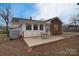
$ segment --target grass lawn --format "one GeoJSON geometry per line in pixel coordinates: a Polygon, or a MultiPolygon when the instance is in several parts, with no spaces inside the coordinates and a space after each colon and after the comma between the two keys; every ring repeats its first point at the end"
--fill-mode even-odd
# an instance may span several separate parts
{"type": "Polygon", "coordinates": [[[17,39],[19,40],[14,40],[10,41],[0,44],[0,55],[6,55],[11,56],[9,55],[14,56],[27,56],[25,55],[33,56],[31,55],[36,56],[41,56],[39,55],[44,56],[42,55],[47,56],[60,56],[64,55],[69,56],[69,55],[73,56],[78,55],[79,57],[79,37],[71,37],[69,38],[68,38],[54,42],[49,43],[40,45],[38,46],[33,47],[29,48],[25,42],[23,41],[25,40],[17,39]]]}

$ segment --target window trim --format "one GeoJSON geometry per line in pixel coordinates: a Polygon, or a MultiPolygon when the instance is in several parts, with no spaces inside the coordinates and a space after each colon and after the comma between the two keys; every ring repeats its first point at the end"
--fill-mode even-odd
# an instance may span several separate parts
{"type": "Polygon", "coordinates": [[[33,30],[38,30],[38,24],[33,24],[33,30]],[[34,28],[34,26],[37,26],[37,29],[34,28]]]}
{"type": "Polygon", "coordinates": [[[43,25],[42,24],[42,29],[41,28],[41,24],[39,27],[40,30],[45,30],[44,29],[43,25]]]}
{"type": "Polygon", "coordinates": [[[33,30],[32,29],[32,25],[30,24],[26,24],[26,30],[33,30]],[[27,26],[31,26],[30,27],[27,29],[27,26]]]}

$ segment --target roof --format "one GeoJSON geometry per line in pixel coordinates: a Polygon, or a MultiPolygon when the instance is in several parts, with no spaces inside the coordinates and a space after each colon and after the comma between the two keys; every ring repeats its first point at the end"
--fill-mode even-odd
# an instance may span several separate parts
{"type": "Polygon", "coordinates": [[[75,27],[73,26],[78,27],[78,25],[77,25],[68,25],[68,27],[75,27]]]}
{"type": "Polygon", "coordinates": [[[52,18],[47,20],[44,22],[52,21],[56,20],[55,19],[61,22],[62,24],[63,22],[58,18],[60,17],[54,17],[52,18]]]}
{"type": "Polygon", "coordinates": [[[21,18],[13,17],[11,22],[17,22],[21,20],[29,20],[27,19],[21,18]]]}
{"type": "Polygon", "coordinates": [[[28,23],[29,20],[31,20],[32,23],[37,24],[45,24],[50,25],[44,21],[40,20],[37,20],[29,19],[19,18],[13,17],[11,22],[21,22],[25,23],[23,22],[28,23]]]}
{"type": "Polygon", "coordinates": [[[60,21],[62,23],[63,23],[58,17],[54,17],[50,19],[43,21],[45,20],[41,21],[43,20],[34,20],[29,18],[29,19],[20,18],[14,17],[12,18],[12,22],[17,22],[22,21],[26,22],[30,20],[34,23],[38,23],[43,24],[49,21],[55,20],[56,19],[60,21]]]}
{"type": "MultiPolygon", "coordinates": [[[[24,21],[28,21],[31,19],[27,19],[21,18],[13,17],[12,20],[12,22],[24,21]]],[[[39,20],[31,20],[32,21],[43,22],[45,21],[39,20]]]]}

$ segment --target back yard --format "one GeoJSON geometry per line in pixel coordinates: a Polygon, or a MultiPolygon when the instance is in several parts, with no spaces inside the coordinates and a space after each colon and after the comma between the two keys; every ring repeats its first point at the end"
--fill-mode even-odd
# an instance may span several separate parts
{"type": "MultiPolygon", "coordinates": [[[[44,44],[37,46],[29,48],[25,42],[25,41],[21,39],[13,40],[6,40],[6,41],[1,43],[0,41],[0,55],[3,55],[1,56],[5,55],[6,57],[6,55],[11,56],[22,56],[29,55],[30,56],[31,55],[38,56],[42,55],[41,56],[45,55],[45,56],[49,55],[47,56],[52,56],[56,55],[54,56],[65,55],[79,55],[79,37],[75,37],[77,36],[73,37],[69,37],[62,40],[57,41],[49,43],[44,44]]],[[[4,38],[6,37],[4,34],[5,37],[0,36],[0,40],[6,39],[4,38]]]]}

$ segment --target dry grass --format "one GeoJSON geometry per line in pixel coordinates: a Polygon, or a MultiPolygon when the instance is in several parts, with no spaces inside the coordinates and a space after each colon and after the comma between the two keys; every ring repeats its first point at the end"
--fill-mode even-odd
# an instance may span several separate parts
{"type": "Polygon", "coordinates": [[[33,49],[31,53],[29,54],[34,55],[41,55],[52,56],[50,55],[57,56],[63,56],[63,55],[67,56],[71,55],[70,56],[78,55],[79,57],[79,37],[74,37],[70,38],[67,38],[63,40],[58,41],[46,44],[44,44],[39,46],[33,47],[33,49]]]}
{"type": "Polygon", "coordinates": [[[29,55],[38,56],[36,55],[41,56],[39,55],[43,56],[43,55],[47,56],[51,56],[56,55],[56,56],[63,55],[78,55],[79,57],[79,37],[70,37],[72,38],[68,38],[54,42],[50,43],[44,44],[37,46],[29,48],[28,47],[26,43],[25,44],[24,40],[18,39],[20,40],[14,40],[10,41],[0,44],[0,55],[8,55],[11,56],[9,55],[15,56],[19,56],[17,55],[22,56],[29,55]]]}
{"type": "Polygon", "coordinates": [[[7,34],[0,34],[0,43],[2,43],[8,41],[7,34]]]}

